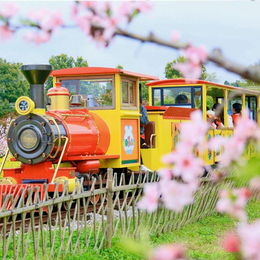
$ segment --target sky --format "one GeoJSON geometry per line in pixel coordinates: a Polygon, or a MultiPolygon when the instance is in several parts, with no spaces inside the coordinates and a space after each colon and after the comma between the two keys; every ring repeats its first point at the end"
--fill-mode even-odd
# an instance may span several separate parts
{"type": "MultiPolygon", "coordinates": [[[[181,36],[180,40],[185,42],[189,41],[195,46],[204,45],[208,51],[219,47],[227,58],[244,66],[248,66],[260,61],[260,1],[151,1],[154,5],[152,10],[147,14],[140,14],[129,27],[129,31],[135,33],[146,36],[151,32],[166,40],[170,40],[171,31],[179,31],[181,36]]],[[[164,71],[166,64],[181,55],[179,51],[149,43],[141,43],[135,40],[131,40],[117,36],[108,48],[97,47],[80,29],[62,29],[49,42],[38,46],[32,43],[25,42],[22,38],[22,32],[17,33],[11,42],[4,42],[0,40],[0,58],[5,59],[9,62],[20,62],[24,64],[47,64],[49,59],[53,55],[59,55],[63,53],[74,58],[81,56],[88,61],[89,66],[98,67],[110,67],[114,68],[118,65],[122,65],[125,70],[156,76],[161,79],[165,78],[164,71]]],[[[70,23],[70,2],[55,1],[16,1],[21,8],[22,12],[26,13],[29,9],[45,7],[52,10],[60,10],[65,14],[66,22],[70,23]]],[[[223,70],[210,62],[206,64],[207,72],[211,73],[215,72],[220,84],[225,81],[234,82],[240,79],[239,75],[223,70]]]]}

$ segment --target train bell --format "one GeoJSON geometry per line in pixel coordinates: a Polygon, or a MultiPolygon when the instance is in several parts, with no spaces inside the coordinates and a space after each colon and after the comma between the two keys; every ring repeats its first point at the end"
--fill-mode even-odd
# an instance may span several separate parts
{"type": "Polygon", "coordinates": [[[72,97],[71,105],[76,106],[81,106],[80,97],[76,95],[72,97]]]}

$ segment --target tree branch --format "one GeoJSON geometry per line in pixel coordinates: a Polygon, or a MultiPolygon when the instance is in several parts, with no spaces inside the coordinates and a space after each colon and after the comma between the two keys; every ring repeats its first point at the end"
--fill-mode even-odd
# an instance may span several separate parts
{"type": "MultiPolygon", "coordinates": [[[[228,59],[222,54],[221,50],[216,48],[212,52],[207,55],[208,60],[225,69],[228,71],[235,73],[243,77],[244,78],[260,83],[260,69],[255,68],[251,68],[243,66],[228,59]]],[[[164,40],[156,36],[151,32],[148,37],[146,37],[125,31],[118,28],[115,33],[114,35],[124,36],[125,37],[141,41],[142,42],[149,42],[157,44],[163,46],[175,49],[180,50],[184,49],[190,46],[190,45],[191,44],[187,43],[168,41],[164,40]]]]}

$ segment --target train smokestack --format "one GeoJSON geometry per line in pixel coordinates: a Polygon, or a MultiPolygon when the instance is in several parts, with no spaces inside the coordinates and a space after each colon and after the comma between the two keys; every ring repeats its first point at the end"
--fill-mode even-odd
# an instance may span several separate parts
{"type": "Polygon", "coordinates": [[[37,109],[44,109],[44,84],[45,82],[52,70],[52,66],[50,65],[22,65],[21,67],[21,71],[27,80],[30,84],[30,96],[33,101],[34,101],[36,110],[37,109]]]}

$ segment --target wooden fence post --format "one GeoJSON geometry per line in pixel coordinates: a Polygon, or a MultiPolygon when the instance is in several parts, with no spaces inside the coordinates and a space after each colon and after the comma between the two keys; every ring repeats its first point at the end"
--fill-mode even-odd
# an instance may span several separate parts
{"type": "Polygon", "coordinates": [[[110,248],[111,246],[112,234],[113,216],[113,190],[112,192],[113,186],[113,170],[112,168],[108,168],[107,177],[107,248],[110,248]]]}

